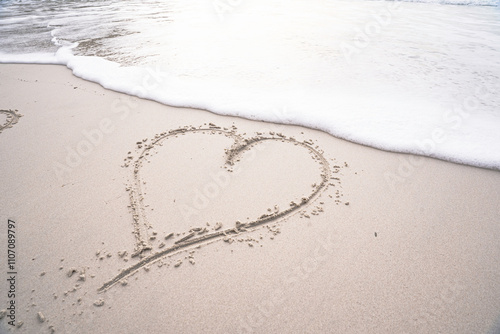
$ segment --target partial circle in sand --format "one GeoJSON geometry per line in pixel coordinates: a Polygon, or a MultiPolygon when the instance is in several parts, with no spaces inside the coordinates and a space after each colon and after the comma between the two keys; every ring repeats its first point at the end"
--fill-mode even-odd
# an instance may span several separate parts
{"type": "Polygon", "coordinates": [[[0,123],[4,123],[0,125],[0,134],[4,129],[8,128],[12,128],[11,127],[18,122],[19,118],[23,116],[24,115],[19,114],[17,110],[0,110],[0,115],[6,115],[6,118],[4,122],[0,119],[0,123]]]}

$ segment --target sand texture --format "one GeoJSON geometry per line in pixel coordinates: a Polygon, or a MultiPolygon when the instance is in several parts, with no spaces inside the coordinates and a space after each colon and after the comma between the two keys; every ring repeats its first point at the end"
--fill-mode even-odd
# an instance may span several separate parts
{"type": "Polygon", "coordinates": [[[500,172],[455,164],[429,158],[381,151],[335,138],[323,132],[290,125],[274,124],[216,115],[207,111],[172,107],[110,91],[96,84],[76,78],[66,67],[51,65],[0,65],[0,222],[1,283],[0,288],[0,333],[499,333],[500,316],[500,172]],[[9,324],[7,270],[8,221],[15,222],[16,258],[16,316],[14,326],[9,324]]]}

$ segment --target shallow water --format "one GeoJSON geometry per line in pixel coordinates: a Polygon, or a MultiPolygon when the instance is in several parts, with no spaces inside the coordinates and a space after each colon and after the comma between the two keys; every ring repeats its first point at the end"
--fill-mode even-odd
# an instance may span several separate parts
{"type": "Polygon", "coordinates": [[[136,0],[126,1],[58,1],[2,1],[0,13],[0,62],[33,62],[66,64],[78,76],[97,82],[105,87],[174,105],[202,108],[218,113],[276,122],[298,124],[326,131],[336,136],[382,149],[420,154],[477,166],[500,169],[500,33],[500,11],[495,1],[421,1],[417,2],[321,0],[307,1],[203,1],[187,4],[181,1],[136,0]],[[469,5],[445,5],[441,3],[453,3],[469,5]]]}

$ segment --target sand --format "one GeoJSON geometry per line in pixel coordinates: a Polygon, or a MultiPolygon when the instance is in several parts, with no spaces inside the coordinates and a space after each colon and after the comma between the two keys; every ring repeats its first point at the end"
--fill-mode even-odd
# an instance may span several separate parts
{"type": "Polygon", "coordinates": [[[259,122],[217,115],[201,110],[171,107],[113,92],[73,76],[66,67],[47,65],[0,65],[0,193],[2,275],[0,315],[0,332],[37,333],[328,333],[496,333],[500,326],[500,172],[445,162],[429,158],[386,152],[340,140],[322,132],[301,127],[259,122]],[[6,267],[9,219],[15,226],[16,263],[15,298],[9,298],[6,267]],[[16,321],[11,327],[7,302],[15,299],[16,321]]]}

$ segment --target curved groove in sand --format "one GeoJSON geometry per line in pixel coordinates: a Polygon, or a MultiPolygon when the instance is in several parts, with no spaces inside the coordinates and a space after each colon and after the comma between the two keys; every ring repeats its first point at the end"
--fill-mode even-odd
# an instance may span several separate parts
{"type": "Polygon", "coordinates": [[[5,123],[0,125],[0,133],[5,129],[11,127],[19,121],[20,120],[18,119],[24,115],[19,114],[17,110],[0,110],[0,114],[6,114],[7,118],[5,123]]]}
{"type": "Polygon", "coordinates": [[[322,168],[320,175],[322,179],[321,183],[316,185],[309,197],[304,197],[300,203],[295,203],[289,208],[284,211],[261,215],[258,219],[247,223],[241,223],[235,227],[213,232],[199,237],[180,240],[170,247],[150,255],[144,258],[135,264],[121,271],[117,276],[106,282],[98,289],[99,293],[104,292],[119,282],[135,273],[140,269],[168,255],[181,250],[187,247],[202,243],[212,239],[241,234],[249,229],[280,220],[296,213],[315,200],[319,193],[327,189],[331,175],[330,165],[320,151],[311,146],[311,142],[300,142],[292,138],[288,138],[284,135],[271,133],[271,137],[258,136],[253,138],[245,139],[233,131],[222,129],[216,126],[207,128],[182,128],[158,135],[140,152],[140,156],[133,162],[134,170],[134,178],[133,185],[128,188],[131,203],[134,225],[134,231],[137,243],[133,256],[137,256],[144,251],[152,249],[152,246],[148,243],[147,230],[150,226],[147,221],[143,201],[139,171],[148,152],[167,138],[181,134],[201,132],[206,132],[222,134],[234,139],[235,143],[226,153],[226,164],[232,166],[237,158],[245,151],[260,143],[267,141],[278,141],[300,146],[308,150],[322,168]],[[145,231],[140,230],[145,227],[145,231]]]}

